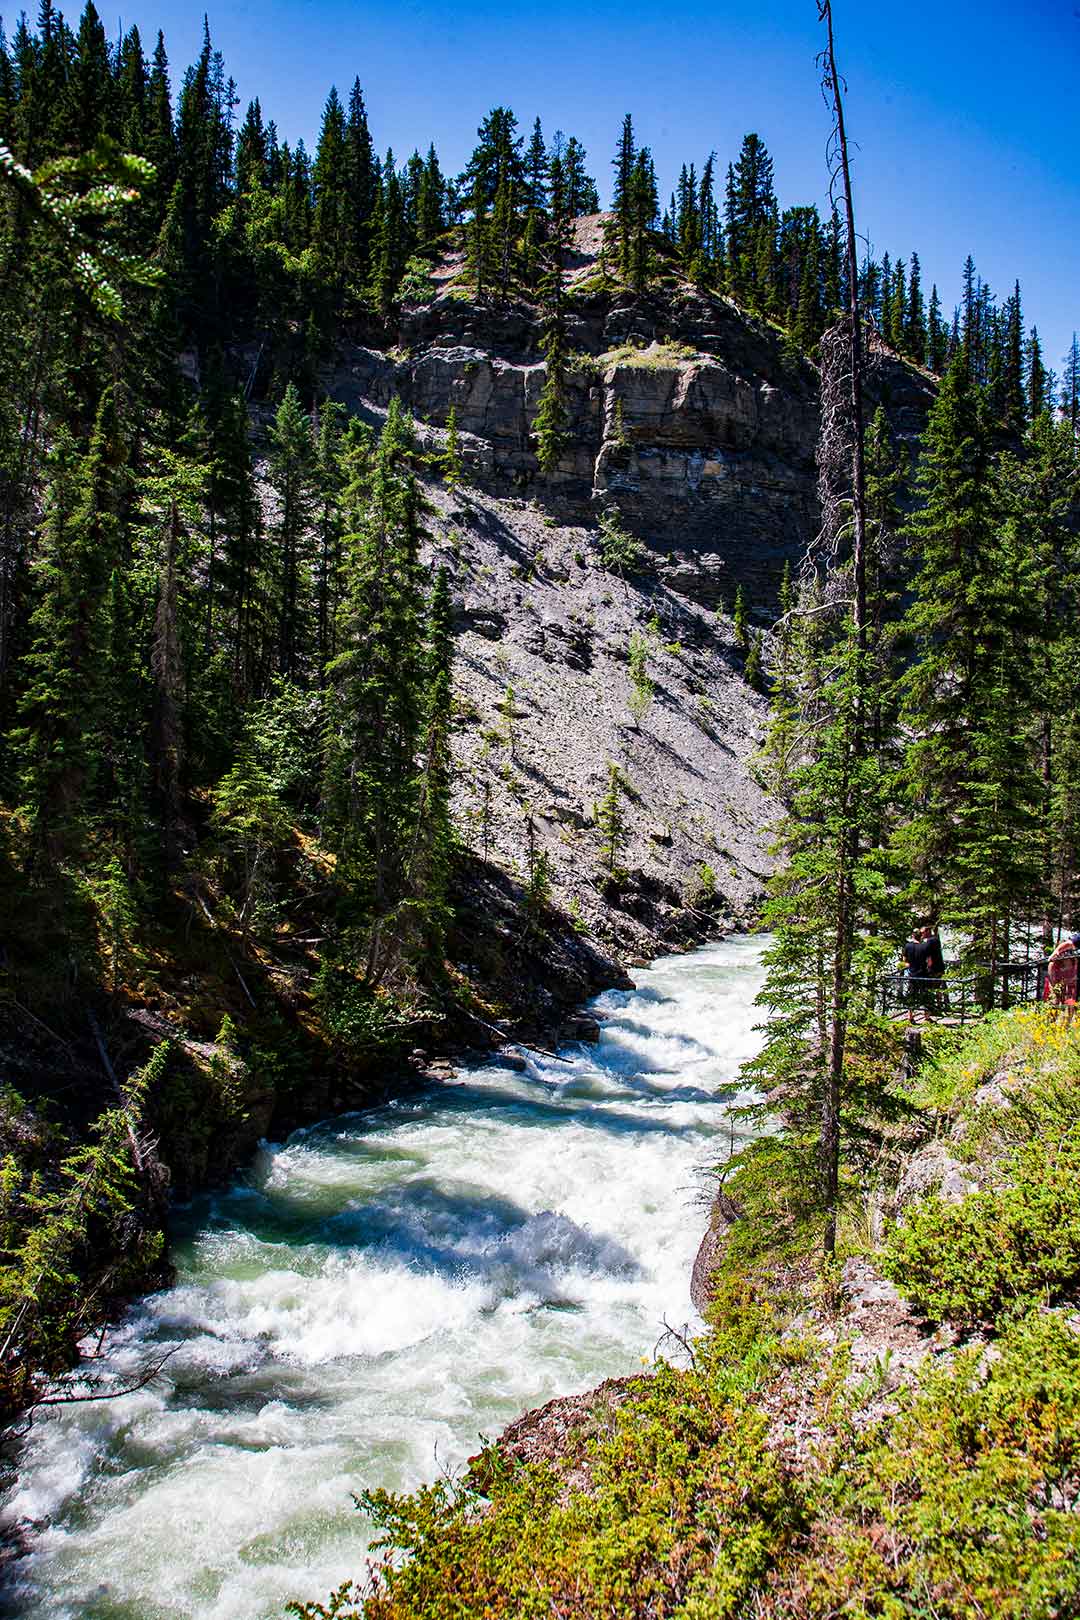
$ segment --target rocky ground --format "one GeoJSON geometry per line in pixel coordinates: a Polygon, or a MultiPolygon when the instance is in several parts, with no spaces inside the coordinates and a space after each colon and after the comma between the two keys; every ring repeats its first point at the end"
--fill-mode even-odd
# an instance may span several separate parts
{"type": "Polygon", "coordinates": [[[762,739],[767,705],[742,679],[742,656],[734,644],[731,622],[688,600],[660,581],[646,561],[642,573],[626,578],[603,567],[595,530],[557,524],[529,501],[511,502],[476,492],[436,493],[433,556],[451,570],[457,614],[456,814],[473,850],[526,878],[532,847],[548,856],[554,896],[591,934],[626,955],[647,955],[748,913],[758,899],[769,864],[762,833],[776,812],[753,775],[752,758],[762,739]],[[619,771],[619,816],[625,826],[612,861],[597,826],[597,807],[609,783],[612,765],[619,771]],[[633,636],[643,643],[647,693],[636,698],[628,658],[633,636]]]}

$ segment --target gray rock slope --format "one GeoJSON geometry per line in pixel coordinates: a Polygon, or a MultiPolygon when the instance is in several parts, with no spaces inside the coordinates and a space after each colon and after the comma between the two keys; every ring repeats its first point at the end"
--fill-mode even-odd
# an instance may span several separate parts
{"type": "Polygon", "coordinates": [[[776,811],[751,774],[751,758],[761,739],[766,705],[743,681],[730,621],[687,599],[648,571],[627,580],[603,567],[595,529],[559,524],[531,502],[435,489],[432,558],[452,572],[458,630],[456,680],[457,820],[472,850],[527,878],[531,848],[548,856],[555,899],[609,945],[643,953],[710,930],[717,915],[744,916],[759,895],[768,866],[763,833],[776,811]],[[620,772],[619,814],[625,828],[616,859],[625,876],[611,881],[595,812],[610,779],[611,764],[620,772]],[[640,637],[652,699],[635,714],[628,656],[632,636],[640,637]]]}

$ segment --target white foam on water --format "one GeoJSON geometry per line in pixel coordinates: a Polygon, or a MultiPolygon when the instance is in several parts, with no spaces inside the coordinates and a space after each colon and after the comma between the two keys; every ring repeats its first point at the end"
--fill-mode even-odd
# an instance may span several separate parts
{"type": "Polygon", "coordinates": [[[524,1074],[489,1064],[370,1112],[327,1121],[262,1150],[244,1183],[185,1212],[177,1238],[177,1285],[140,1301],[109,1335],[101,1370],[121,1384],[167,1348],[180,1345],[153,1386],[114,1401],[42,1411],[22,1451],[20,1479],[3,1504],[3,1521],[26,1536],[29,1552],[12,1566],[0,1613],[52,1620],[279,1620],[289,1597],[317,1597],[362,1569],[369,1531],[350,1498],[365,1486],[411,1487],[444,1465],[456,1466],[521,1410],[638,1367],[668,1322],[693,1321],[688,1276],[704,1222],[701,1171],[726,1150],[740,1064],[753,1054],[762,942],[739,937],[640,970],[638,990],[605,993],[592,1005],[604,1018],[600,1044],[529,1061],[524,1074]]]}

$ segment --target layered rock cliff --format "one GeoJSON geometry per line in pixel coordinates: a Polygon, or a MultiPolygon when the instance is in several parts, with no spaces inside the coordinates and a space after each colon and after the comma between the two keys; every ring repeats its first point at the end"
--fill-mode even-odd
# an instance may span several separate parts
{"type": "MultiPolygon", "coordinates": [[[[404,309],[396,346],[349,340],[322,376],[330,395],[375,424],[395,393],[411,407],[427,445],[440,449],[450,409],[455,408],[469,487],[452,495],[432,479],[432,558],[449,566],[458,603],[458,816],[473,849],[524,877],[539,850],[550,860],[555,894],[597,938],[619,951],[650,952],[753,909],[769,865],[765,833],[776,811],[756,781],[752,761],[764,728],[765,704],[746,684],[730,615],[740,585],[754,625],[769,625],[785,560],[797,565],[816,530],[817,373],[773,325],[751,318],[727,299],[705,295],[671,271],[648,295],[637,296],[605,275],[601,259],[602,215],[578,219],[568,273],[569,439],[555,474],[541,474],[530,430],[545,379],[540,310],[526,302],[475,302],[459,255],[435,267],[428,299],[404,309]],[[613,763],[621,774],[626,832],[619,883],[605,873],[595,812],[613,763]],[[644,545],[642,564],[622,575],[605,566],[597,522],[611,514],[644,545]],[[636,699],[628,665],[634,638],[639,674],[636,699]],[[642,645],[651,701],[642,704],[642,645]]],[[[883,354],[871,392],[886,403],[899,438],[914,441],[931,397],[931,380],[883,354]]]]}
{"type": "MultiPolygon", "coordinates": [[[[600,256],[603,215],[578,219],[566,285],[569,294],[568,343],[576,361],[569,378],[570,441],[555,476],[540,476],[530,431],[545,377],[539,310],[528,304],[479,305],[471,298],[460,256],[436,267],[429,301],[405,308],[395,349],[348,345],[328,380],[331,393],[361,412],[400,393],[421,421],[443,426],[452,405],[464,437],[465,460],[476,480],[494,495],[535,497],[559,516],[587,524],[613,505],[654,553],[659,578],[706,606],[731,605],[738,584],[763,614],[772,607],[784,560],[797,561],[816,531],[817,372],[777,327],[748,315],[727,298],[706,295],[672,272],[647,294],[637,295],[605,277],[600,256]]],[[[872,393],[884,401],[900,438],[912,439],[922,430],[932,381],[901,361],[883,355],[872,393]]]]}

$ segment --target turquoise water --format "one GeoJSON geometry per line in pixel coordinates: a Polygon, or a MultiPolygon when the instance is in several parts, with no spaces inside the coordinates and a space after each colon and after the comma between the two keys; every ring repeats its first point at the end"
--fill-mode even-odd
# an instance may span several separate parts
{"type": "Polygon", "coordinates": [[[180,1346],[153,1387],[106,1403],[42,1412],[22,1452],[20,1484],[4,1505],[5,1522],[25,1535],[29,1553],[10,1567],[5,1614],[77,1620],[278,1620],[289,1597],[313,1598],[363,1569],[368,1530],[350,1496],[365,1486],[407,1487],[459,1463],[522,1410],[640,1366],[668,1322],[694,1322],[687,1286],[704,1220],[702,1171],[728,1147],[739,1066],[755,1049],[753,998],[761,981],[761,940],[734,938],[638,971],[636,991],[605,993],[593,1006],[606,1017],[599,1046],[568,1048],[559,1059],[531,1058],[524,1074],[490,1063],[361,1115],[332,1119],[265,1148],[242,1182],[186,1211],[175,1233],[176,1286],[141,1300],[108,1337],[103,1372],[121,1383],[168,1347],[180,1346]]]}

